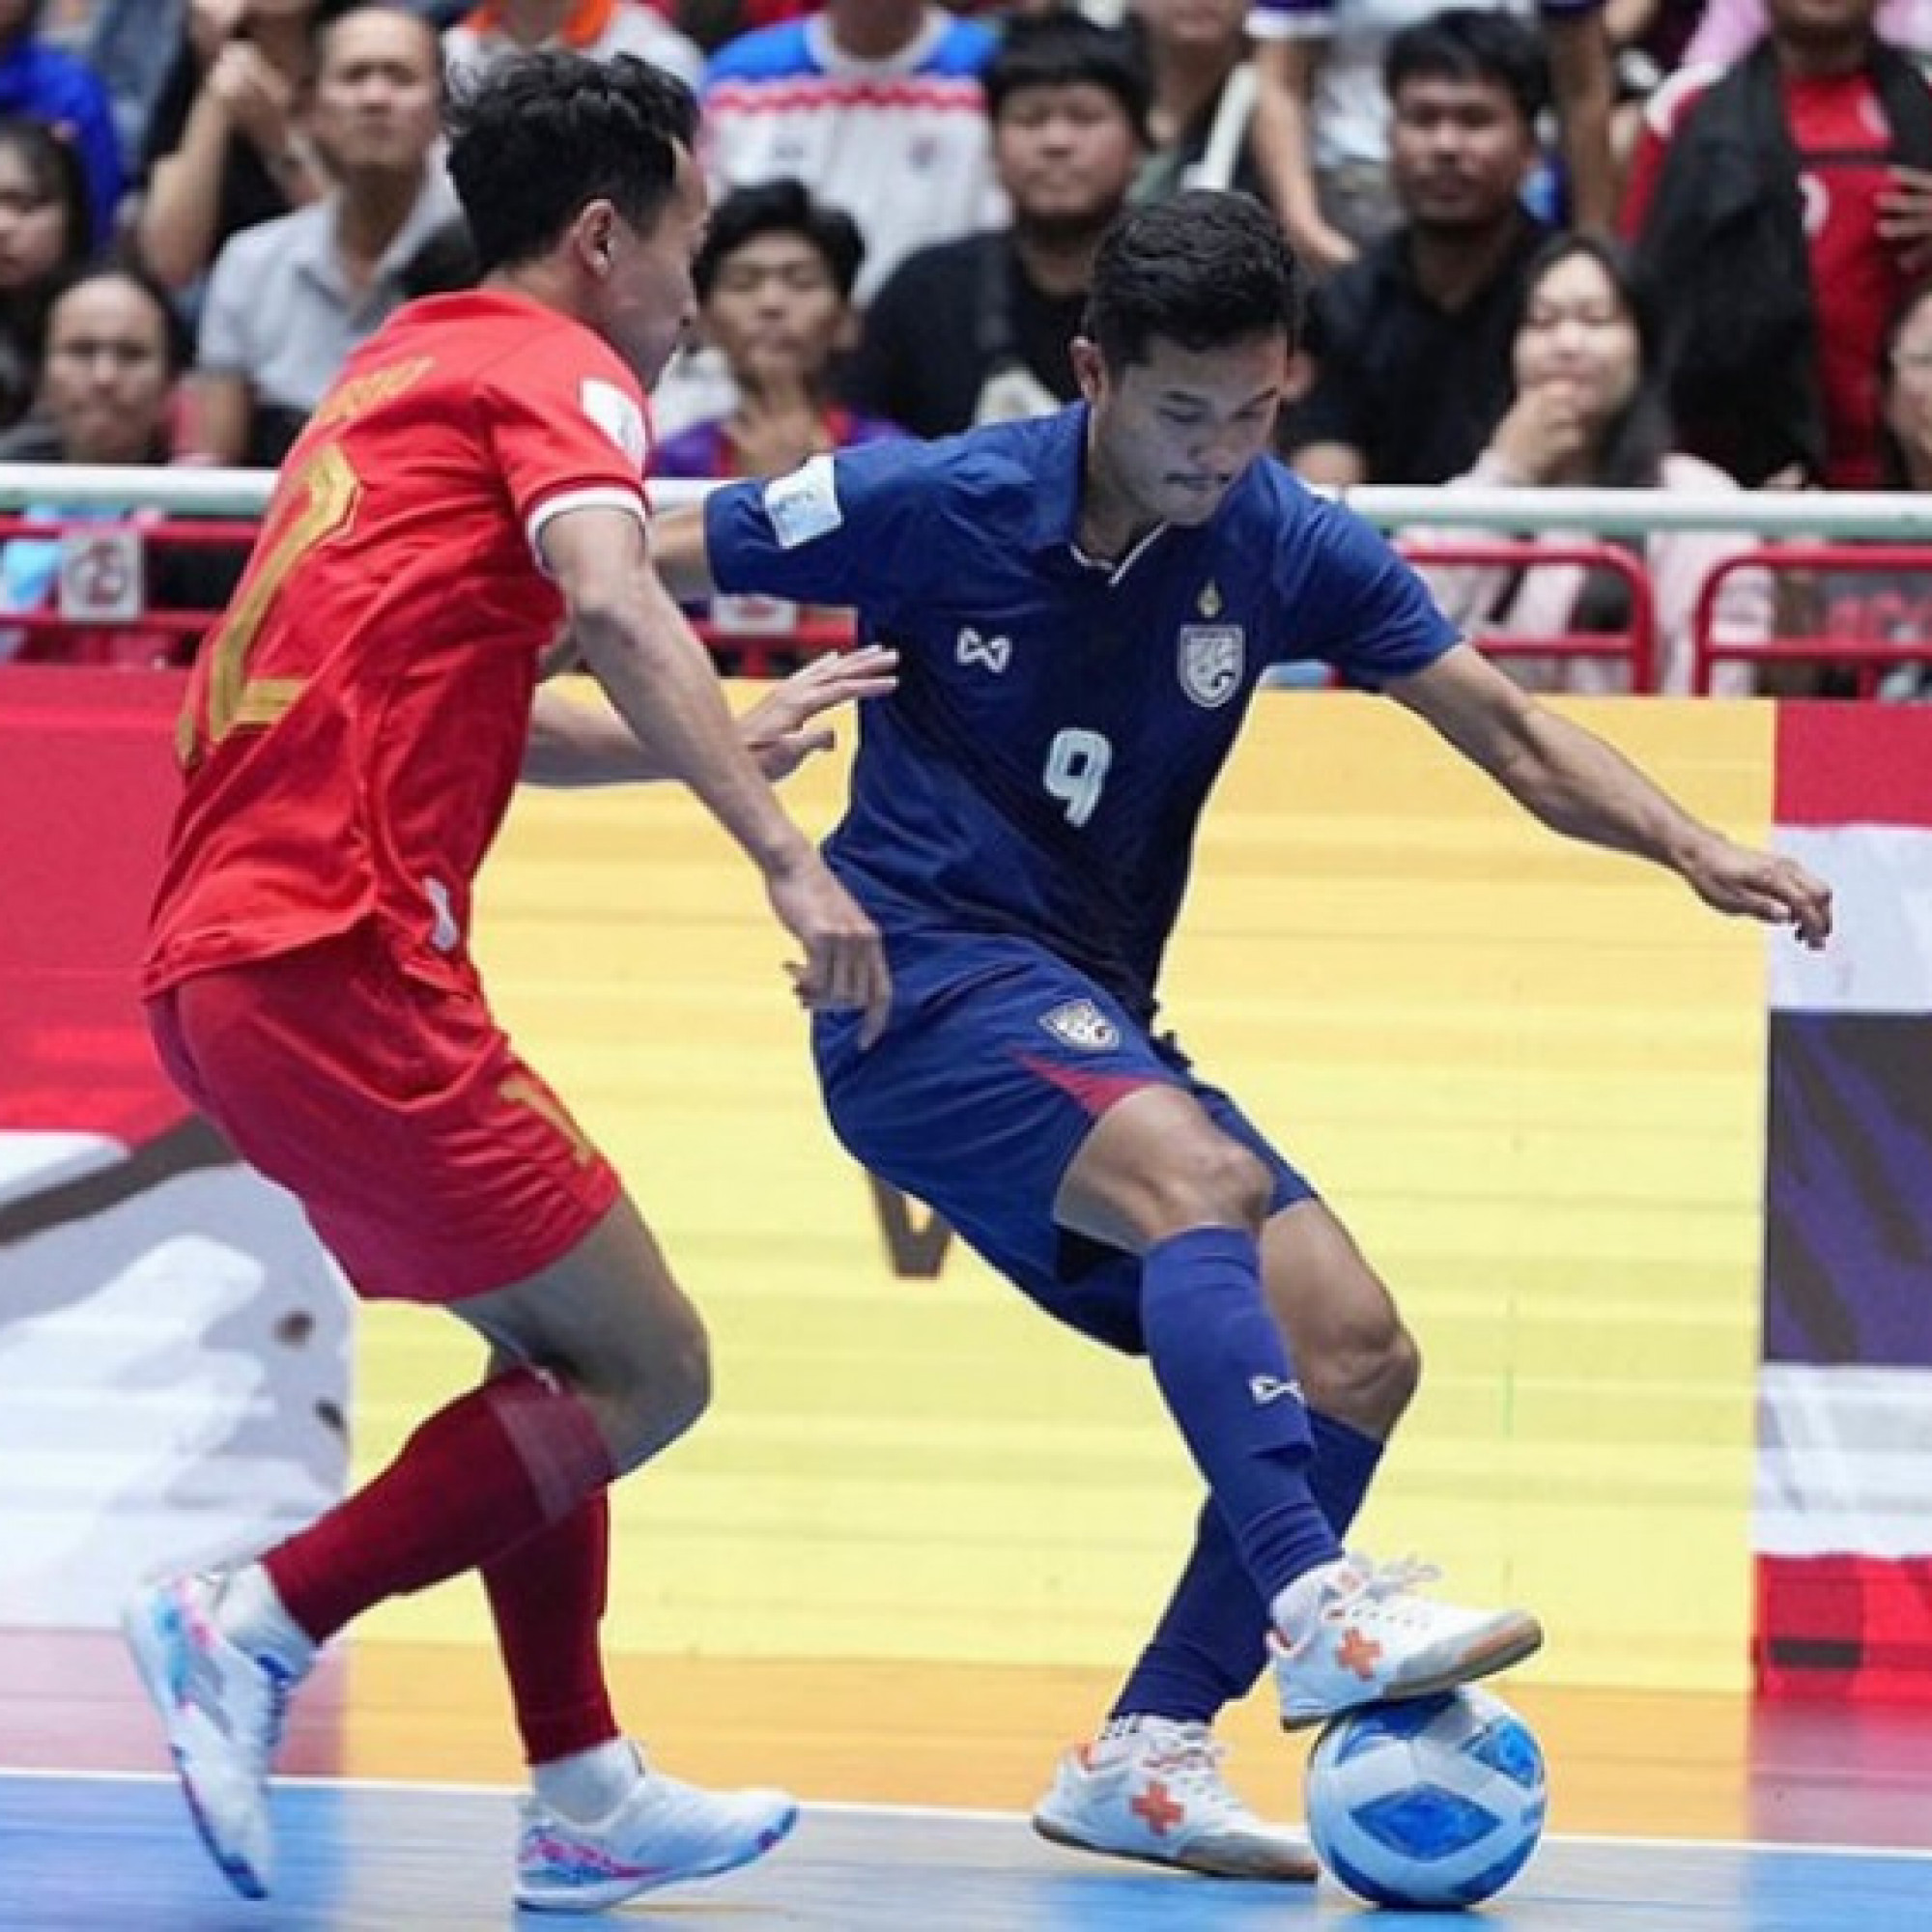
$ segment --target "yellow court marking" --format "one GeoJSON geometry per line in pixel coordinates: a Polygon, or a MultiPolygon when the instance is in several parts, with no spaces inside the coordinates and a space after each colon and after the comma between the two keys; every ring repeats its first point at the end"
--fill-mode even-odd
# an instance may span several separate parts
{"type": "MultiPolygon", "coordinates": [[[[1195,887],[1168,977],[1168,1012],[1191,1049],[1328,1193],[1399,1292],[1430,1360],[1426,1387],[1363,1526],[1365,1544],[1441,1559],[1461,1594],[1532,1602],[1552,1632],[1541,1681],[1723,1690],[1746,1679],[1762,1133],[1763,941],[1706,913],[1671,879],[1547,835],[1393,705],[1325,694],[1265,698],[1205,827],[1195,887]]],[[[1165,1595],[1192,1515],[1195,1483],[1145,1373],[1054,1328],[955,1248],[936,1282],[892,1278],[867,1191],[825,1128],[779,964],[786,954],[754,879],[687,799],[661,794],[527,794],[487,875],[480,947],[500,1016],[626,1177],[715,1331],[719,1403],[696,1435],[617,1494],[620,1557],[610,1628],[620,1648],[746,1658],[919,1659],[1105,1671],[1127,1659],[1165,1595]]],[[[1709,817],[1761,838],[1771,810],[1771,707],[1614,700],[1579,710],[1709,817]]],[[[452,1323],[380,1310],[364,1325],[357,1406],[362,1473],[477,1364],[452,1323]]],[[[375,1640],[483,1638],[481,1593],[463,1588],[386,1606],[366,1629],[375,1640]]],[[[788,795],[816,826],[836,814],[839,771],[822,761],[788,795]]]]}

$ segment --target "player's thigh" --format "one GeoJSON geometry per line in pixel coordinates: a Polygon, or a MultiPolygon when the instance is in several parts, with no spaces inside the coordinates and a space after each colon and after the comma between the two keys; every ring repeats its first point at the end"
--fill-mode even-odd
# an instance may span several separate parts
{"type": "Polygon", "coordinates": [[[826,1015],[814,1027],[814,1044],[828,1115],[841,1143],[870,1173],[930,1206],[990,1263],[1032,1293],[1051,1287],[1059,1276],[1062,1235],[1055,1208],[1065,1176],[1094,1128],[1123,1098],[1151,1088],[1175,1089],[1180,1078],[1127,1012],[1085,977],[1027,941],[977,938],[939,948],[902,949],[895,952],[895,1013],[885,1036],[871,1048],[860,1048],[852,1021],[826,1015]]]}
{"type": "Polygon", "coordinates": [[[1264,1286],[1271,1308],[1284,1332],[1311,1406],[1378,1434],[1392,1426],[1413,1391],[1418,1370],[1415,1348],[1403,1323],[1393,1295],[1339,1218],[1321,1199],[1309,1197],[1288,1203],[1268,1219],[1262,1236],[1264,1286]]]}

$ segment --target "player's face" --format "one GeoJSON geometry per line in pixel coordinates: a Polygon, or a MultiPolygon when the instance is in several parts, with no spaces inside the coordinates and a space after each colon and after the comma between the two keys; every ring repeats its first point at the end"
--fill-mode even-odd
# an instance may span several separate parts
{"type": "Polygon", "coordinates": [[[600,279],[595,325],[648,387],[655,384],[675,349],[694,325],[697,309],[691,267],[701,241],[708,209],[703,178],[690,153],[680,148],[672,194],[649,231],[639,231],[617,216],[610,229],[610,257],[600,279]]]}
{"type": "Polygon", "coordinates": [[[1131,121],[1114,93],[1093,82],[1021,88],[1004,103],[993,129],[994,159],[999,179],[1020,220],[1038,226],[1065,225],[1083,228],[1110,217],[1121,206],[1141,161],[1141,147],[1131,121]]]}
{"type": "Polygon", "coordinates": [[[60,298],[50,314],[42,398],[70,460],[96,463],[147,462],[161,432],[171,388],[165,322],[145,289],[119,277],[101,276],[81,283],[60,298]]]}
{"type": "Polygon", "coordinates": [[[1090,494],[1112,498],[1135,529],[1162,522],[1191,526],[1210,520],[1233,484],[1267,449],[1289,376],[1290,353],[1284,333],[1267,333],[1208,350],[1191,350],[1161,338],[1151,340],[1144,358],[1117,371],[1109,366],[1094,344],[1078,339],[1073,346],[1076,374],[1093,412],[1090,446],[1090,494]]]}
{"type": "Polygon", "coordinates": [[[1571,385],[1584,418],[1598,426],[1609,422],[1630,399],[1641,375],[1641,348],[1635,321],[1604,265],[1586,253],[1576,253],[1559,260],[1530,288],[1514,348],[1514,375],[1520,392],[1556,382],[1571,385]]]}
{"type": "Polygon", "coordinates": [[[850,326],[851,312],[823,253],[804,235],[773,231],[753,237],[721,260],[703,309],[704,333],[723,353],[731,371],[755,380],[789,377],[811,384],[821,377],[850,326]]]}
{"type": "Polygon", "coordinates": [[[1513,208],[1537,156],[1534,134],[1505,86],[1493,81],[1424,75],[1404,80],[1394,95],[1390,140],[1391,178],[1399,202],[1411,222],[1424,229],[1484,228],[1499,220],[1513,208]]]}

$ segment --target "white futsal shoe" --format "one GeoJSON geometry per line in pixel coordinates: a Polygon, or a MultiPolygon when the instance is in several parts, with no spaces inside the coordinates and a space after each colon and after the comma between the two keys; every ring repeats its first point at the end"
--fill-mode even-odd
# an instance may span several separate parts
{"type": "Polygon", "coordinates": [[[717,1876],[752,1862],[781,1843],[799,1817],[796,1800],[781,1792],[758,1789],[714,1794],[651,1769],[639,1758],[638,1781],[611,1812],[589,1826],[567,1820],[533,1795],[522,1802],[515,1898],[519,1907],[565,1912],[599,1912],[661,1886],[717,1876]]]}
{"type": "Polygon", "coordinates": [[[211,1856],[238,1892],[254,1899],[267,1896],[272,1880],[273,1845],[266,1784],[297,1676],[271,1658],[254,1656],[229,1640],[216,1627],[213,1610],[222,1579],[202,1574],[144,1586],[126,1606],[122,1625],[144,1687],[158,1710],[191,1814],[211,1856]]]}
{"type": "Polygon", "coordinates": [[[1205,1723],[1146,1717],[1124,1720],[1100,1740],[1066,1752],[1057,1767],[1052,1786],[1034,1811],[1033,1824],[1038,1834],[1061,1845],[1223,1877],[1299,1882],[1314,1881],[1318,1866],[1307,1842],[1295,1833],[1259,1818],[1225,1782],[1220,1767],[1226,1751],[1205,1723]]]}
{"type": "Polygon", "coordinates": [[[1540,1648],[1544,1634],[1535,1618],[1519,1608],[1484,1612],[1445,1604],[1416,1593],[1440,1573],[1409,1559],[1380,1566],[1360,1555],[1346,1555],[1297,1579],[1278,1600],[1272,1662],[1284,1726],[1293,1731],[1319,1724],[1341,1712],[1361,1705],[1431,1695],[1508,1668],[1540,1648]]]}

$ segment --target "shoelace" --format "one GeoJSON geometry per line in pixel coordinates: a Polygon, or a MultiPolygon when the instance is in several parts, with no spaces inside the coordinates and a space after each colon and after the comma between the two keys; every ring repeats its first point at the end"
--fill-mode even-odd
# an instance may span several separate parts
{"type": "Polygon", "coordinates": [[[1247,1808],[1223,1780],[1220,1768],[1230,1747],[1208,1735],[1176,1734],[1162,1736],[1156,1746],[1140,1760],[1145,1771],[1160,1776],[1176,1795],[1191,1801],[1198,1809],[1218,1817],[1247,1813],[1247,1808]]]}
{"type": "Polygon", "coordinates": [[[1408,1554],[1380,1564],[1365,1557],[1359,1558],[1354,1590],[1347,1592],[1341,1600],[1361,1599],[1360,1610],[1380,1623],[1415,1626],[1426,1625],[1439,1613],[1436,1604],[1412,1594],[1421,1586],[1440,1579],[1440,1568],[1408,1554]]]}

